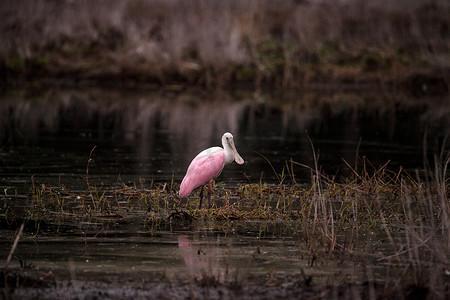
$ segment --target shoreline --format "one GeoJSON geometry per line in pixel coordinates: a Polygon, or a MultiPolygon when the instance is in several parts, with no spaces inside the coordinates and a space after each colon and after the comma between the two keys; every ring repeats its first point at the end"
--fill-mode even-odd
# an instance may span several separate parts
{"type": "Polygon", "coordinates": [[[394,91],[400,91],[408,94],[414,97],[431,96],[448,96],[450,91],[446,76],[436,73],[424,72],[419,72],[406,75],[395,80],[382,80],[381,77],[377,78],[354,79],[340,80],[330,80],[326,78],[320,79],[296,86],[284,87],[278,86],[270,83],[258,85],[250,82],[232,81],[219,85],[207,86],[200,84],[195,85],[185,81],[180,81],[174,80],[163,83],[156,80],[137,80],[133,77],[128,76],[118,76],[111,74],[107,76],[86,78],[82,76],[60,76],[44,75],[38,78],[25,78],[21,76],[17,76],[9,77],[8,80],[0,83],[0,87],[4,91],[17,89],[38,88],[98,88],[153,91],[162,90],[178,92],[197,89],[202,90],[211,90],[218,89],[222,90],[269,91],[275,92],[290,91],[371,91],[375,90],[394,91]]]}
{"type": "Polygon", "coordinates": [[[449,42],[448,35],[450,6],[444,1],[400,1],[393,3],[386,0],[375,3],[360,0],[348,1],[262,1],[194,2],[187,4],[182,1],[124,1],[116,3],[82,1],[77,3],[45,1],[32,2],[7,0],[0,8],[0,17],[6,21],[0,32],[3,38],[0,48],[0,86],[22,85],[27,82],[51,81],[57,84],[88,85],[122,84],[131,87],[141,85],[160,86],[179,85],[212,89],[242,85],[257,89],[261,88],[284,89],[302,89],[318,85],[352,86],[361,85],[401,88],[417,93],[448,94],[450,85],[449,42]]]}

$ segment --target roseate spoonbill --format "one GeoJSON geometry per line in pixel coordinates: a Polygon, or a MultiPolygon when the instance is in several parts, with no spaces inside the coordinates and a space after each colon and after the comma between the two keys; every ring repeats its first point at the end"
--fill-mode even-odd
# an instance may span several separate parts
{"type": "MultiPolygon", "coordinates": [[[[202,188],[199,207],[201,208],[202,204],[203,190],[203,186],[206,184],[220,175],[225,165],[233,162],[234,161],[239,164],[243,164],[244,162],[243,158],[238,153],[234,144],[233,135],[227,131],[222,137],[222,142],[223,148],[219,147],[212,147],[202,151],[193,159],[188,168],[185,176],[180,185],[179,196],[184,198],[188,197],[193,190],[201,186],[202,188]]],[[[208,201],[209,199],[209,193],[208,195],[208,201]]]]}

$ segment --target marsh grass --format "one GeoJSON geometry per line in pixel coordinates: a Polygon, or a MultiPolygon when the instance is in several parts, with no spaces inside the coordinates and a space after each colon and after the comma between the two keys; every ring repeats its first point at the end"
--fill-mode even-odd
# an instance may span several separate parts
{"type": "MultiPolygon", "coordinates": [[[[212,198],[213,207],[199,209],[199,191],[194,191],[187,201],[176,196],[180,186],[174,181],[146,183],[143,179],[133,185],[99,186],[92,185],[89,180],[89,167],[93,165],[95,146],[90,152],[85,171],[86,191],[71,191],[62,185],[52,186],[36,182],[33,176],[29,192],[25,194],[9,194],[6,189],[1,197],[3,205],[0,217],[13,224],[31,221],[36,223],[35,237],[40,234],[40,221],[56,224],[63,221],[103,222],[135,220],[140,219],[149,231],[154,233],[163,228],[173,230],[181,229],[210,228],[231,232],[238,226],[233,223],[249,223],[256,220],[260,222],[297,224],[300,254],[309,258],[309,267],[324,263],[329,259],[341,262],[351,260],[358,262],[370,261],[365,275],[370,295],[405,297],[410,294],[421,293],[432,299],[444,299],[449,296],[450,254],[450,181],[448,175],[450,153],[444,149],[434,157],[433,166],[426,165],[423,173],[410,174],[403,169],[391,170],[388,162],[380,166],[373,165],[365,156],[353,166],[343,159],[351,175],[344,178],[323,174],[319,164],[319,154],[309,138],[314,163],[310,166],[292,160],[287,161],[281,172],[277,171],[266,158],[278,180],[278,184],[268,184],[263,182],[242,184],[231,188],[221,185],[215,188],[212,198]],[[368,232],[376,232],[380,240],[386,240],[390,246],[383,250],[376,249],[361,237],[368,232]],[[386,279],[380,289],[380,278],[374,279],[372,268],[378,263],[388,265],[386,279]],[[296,184],[295,173],[299,168],[308,170],[311,174],[311,181],[307,184],[296,184]]],[[[200,286],[215,287],[225,284],[238,286],[239,271],[225,270],[223,275],[218,263],[214,263],[215,268],[204,268],[195,282],[200,286]]],[[[270,272],[266,285],[270,286],[280,284],[276,273],[270,272]]],[[[328,284],[341,286],[345,279],[329,278],[328,284]]],[[[306,285],[311,279],[304,276],[295,284],[306,285]]],[[[11,256],[17,246],[20,231],[12,248],[11,256]]],[[[103,232],[96,229],[95,237],[103,232]]],[[[362,293],[358,291],[350,289],[354,293],[362,293]]]]}
{"type": "MultiPolygon", "coordinates": [[[[28,194],[5,194],[1,196],[6,200],[25,199],[29,217],[39,216],[44,217],[50,214],[61,214],[86,217],[119,217],[137,213],[146,215],[151,218],[164,220],[173,212],[187,211],[193,218],[206,218],[214,220],[296,220],[312,225],[313,231],[319,223],[324,225],[321,230],[333,240],[336,228],[373,228],[377,226],[391,227],[406,223],[420,225],[419,221],[424,218],[430,222],[429,226],[439,225],[442,233],[446,232],[445,224],[448,223],[448,185],[447,170],[448,160],[436,165],[435,179],[426,181],[410,174],[401,168],[396,172],[389,170],[389,162],[377,168],[363,157],[361,171],[352,168],[353,175],[339,182],[334,178],[321,174],[317,166],[310,168],[312,175],[311,185],[299,184],[284,184],[281,178],[279,184],[254,183],[242,184],[232,188],[216,187],[212,196],[213,204],[212,209],[198,209],[199,192],[195,191],[187,201],[181,199],[177,196],[178,186],[173,180],[169,183],[159,183],[151,182],[146,186],[142,181],[138,184],[101,187],[88,185],[87,191],[76,192],[70,191],[64,186],[49,186],[32,181],[32,186],[28,194]]],[[[293,166],[308,167],[292,160],[290,169],[294,170],[293,166]]],[[[15,209],[10,206],[10,213],[15,209]]],[[[350,163],[344,163],[351,168],[350,163]]]]}
{"type": "MultiPolygon", "coordinates": [[[[449,191],[450,183],[447,171],[450,160],[450,153],[442,152],[440,156],[434,155],[434,167],[430,177],[426,177],[424,180],[418,177],[414,184],[401,184],[406,187],[404,192],[399,198],[403,212],[404,219],[396,221],[402,221],[404,234],[397,243],[390,239],[399,251],[389,256],[378,259],[394,261],[403,266],[400,278],[394,283],[401,288],[406,278],[416,286],[426,291],[430,298],[443,299],[449,296],[450,258],[450,225],[448,221],[450,210],[449,191]]],[[[387,228],[388,224],[384,222],[384,227],[387,228]]]]}
{"type": "MultiPolygon", "coordinates": [[[[74,193],[63,186],[52,187],[34,182],[27,195],[2,195],[3,202],[2,217],[8,221],[44,220],[51,222],[82,220],[91,221],[125,220],[129,218],[140,218],[149,230],[157,232],[161,227],[169,225],[169,229],[181,228],[214,228],[231,232],[240,224],[257,220],[268,223],[297,224],[300,254],[309,258],[309,267],[322,264],[328,259],[340,262],[351,260],[364,262],[369,260],[365,277],[368,290],[353,286],[346,278],[331,278],[326,282],[332,286],[347,286],[346,293],[380,297],[406,297],[418,294],[425,295],[432,299],[445,299],[449,294],[450,259],[449,188],[448,168],[450,156],[444,153],[435,157],[433,169],[427,170],[425,177],[417,174],[410,174],[401,168],[395,171],[389,170],[389,163],[376,167],[364,156],[355,168],[345,161],[345,165],[351,170],[352,175],[339,181],[335,178],[320,173],[317,154],[313,168],[290,160],[286,165],[288,176],[293,176],[297,168],[306,168],[311,171],[311,184],[285,184],[282,175],[278,184],[254,183],[242,184],[229,189],[219,184],[212,196],[213,206],[209,209],[198,209],[199,194],[196,190],[187,202],[177,197],[178,185],[173,180],[169,183],[141,182],[137,184],[108,187],[97,187],[88,184],[88,190],[74,193]],[[376,232],[380,240],[385,240],[390,246],[382,251],[361,238],[368,232],[376,232]],[[379,264],[388,266],[385,282],[374,278],[372,268],[379,264]]],[[[235,283],[241,274],[236,270],[226,270],[224,278],[217,270],[205,268],[194,283],[212,288],[235,283]]],[[[274,272],[268,275],[267,286],[277,286],[284,281],[274,272]]],[[[311,279],[304,275],[301,280],[293,284],[308,286],[311,279]]],[[[328,293],[338,292],[337,288],[332,288],[328,293]]]]}
{"type": "MultiPolygon", "coordinates": [[[[129,84],[140,81],[164,84],[178,82],[196,85],[215,86],[233,82],[249,83],[259,87],[269,83],[279,87],[297,87],[313,82],[347,82],[388,81],[418,73],[435,73],[434,69],[445,71],[448,66],[448,17],[449,7],[447,1],[387,1],[369,2],[361,0],[345,1],[218,1],[163,1],[128,0],[115,3],[100,1],[55,2],[51,1],[4,1],[0,7],[0,14],[4,23],[0,30],[3,42],[0,46],[0,54],[3,78],[19,77],[32,79],[43,75],[70,78],[77,80],[127,78],[129,84]]],[[[441,78],[438,85],[449,85],[441,78]]]]}

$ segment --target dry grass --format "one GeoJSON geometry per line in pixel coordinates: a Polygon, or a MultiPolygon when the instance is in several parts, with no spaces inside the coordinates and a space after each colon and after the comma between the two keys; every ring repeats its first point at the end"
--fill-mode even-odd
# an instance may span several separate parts
{"type": "MultiPolygon", "coordinates": [[[[8,222],[15,219],[26,220],[45,220],[58,223],[62,220],[93,219],[102,220],[122,218],[138,218],[149,224],[170,224],[171,228],[175,226],[202,227],[206,221],[209,228],[216,226],[221,229],[233,227],[232,220],[249,221],[257,220],[295,223],[300,224],[303,232],[299,243],[303,253],[311,258],[311,264],[324,255],[338,260],[369,256],[371,260],[391,266],[388,271],[396,274],[394,282],[385,282],[384,288],[378,283],[376,287],[368,264],[367,277],[370,290],[363,292],[383,297],[391,297],[395,295],[403,297],[420,293],[432,299],[445,299],[449,294],[448,276],[450,263],[450,214],[450,182],[448,176],[449,154],[443,151],[425,177],[407,173],[401,169],[395,172],[389,170],[389,163],[375,169],[366,158],[362,160],[359,170],[345,162],[354,174],[341,182],[320,173],[317,164],[313,167],[302,165],[293,161],[287,163],[289,171],[286,175],[293,177],[297,167],[306,168],[311,171],[311,185],[285,184],[281,175],[279,185],[270,185],[262,183],[243,184],[235,188],[218,187],[212,197],[214,204],[211,209],[198,209],[198,192],[194,193],[186,203],[177,197],[178,185],[174,183],[151,183],[147,186],[141,185],[97,188],[88,184],[85,192],[70,192],[63,186],[56,187],[34,184],[28,195],[1,195],[5,204],[2,215],[8,222]],[[373,231],[382,232],[394,251],[365,253],[355,246],[359,241],[359,233],[373,231]],[[16,203],[22,203],[21,209],[16,203]]],[[[203,273],[203,284],[216,286],[220,280],[208,273],[203,273]]],[[[272,273],[267,284],[274,284],[276,277],[272,273]]],[[[344,292],[363,293],[348,287],[344,292]]]]}
{"type": "MultiPolygon", "coordinates": [[[[448,18],[450,7],[446,1],[362,1],[193,1],[130,0],[122,1],[58,1],[35,0],[31,1],[3,1],[0,8],[2,43],[0,47],[0,57],[4,76],[23,76],[28,79],[44,75],[83,79],[108,79],[125,77],[132,80],[162,83],[180,82],[197,85],[213,86],[236,82],[245,82],[258,86],[269,83],[280,87],[299,86],[313,82],[333,81],[363,83],[367,81],[383,81],[394,80],[400,75],[404,77],[423,70],[436,74],[448,72],[449,22],[448,18]]],[[[440,83],[448,89],[448,78],[439,75],[440,83]]]]}
{"type": "MultiPolygon", "coordinates": [[[[365,158],[360,172],[353,169],[354,175],[341,182],[320,173],[316,169],[291,161],[293,171],[295,166],[307,167],[312,172],[311,185],[282,184],[284,176],[280,178],[280,185],[269,185],[262,182],[243,184],[231,189],[223,187],[217,188],[212,196],[213,204],[211,209],[198,209],[199,192],[195,191],[187,202],[177,196],[178,184],[173,182],[167,183],[151,183],[147,186],[140,184],[131,186],[123,184],[117,187],[98,187],[87,184],[86,192],[72,192],[63,186],[52,187],[34,183],[28,195],[2,195],[3,199],[12,205],[4,217],[14,217],[14,203],[19,200],[27,202],[22,205],[28,210],[24,218],[46,218],[50,216],[60,215],[78,217],[125,217],[138,214],[154,220],[166,220],[171,214],[184,211],[194,218],[217,220],[297,220],[309,225],[323,224],[322,230],[332,238],[336,228],[367,228],[381,226],[389,227],[407,223],[412,225],[420,225],[424,217],[445,232],[448,219],[448,194],[447,161],[435,175],[438,181],[423,182],[401,169],[397,172],[393,172],[388,169],[388,163],[377,169],[365,158]],[[427,213],[421,217],[422,212],[427,213]]],[[[290,172],[285,176],[293,176],[290,172]]]]}

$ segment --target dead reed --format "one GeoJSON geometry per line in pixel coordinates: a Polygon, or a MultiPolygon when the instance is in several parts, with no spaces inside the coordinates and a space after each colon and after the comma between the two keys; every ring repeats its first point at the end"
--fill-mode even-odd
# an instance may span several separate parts
{"type": "MultiPolygon", "coordinates": [[[[11,216],[14,211],[13,205],[17,199],[24,200],[27,214],[24,218],[41,217],[45,218],[51,215],[62,215],[78,217],[125,217],[131,214],[140,214],[149,218],[163,220],[175,212],[186,211],[194,218],[201,216],[214,220],[297,220],[315,226],[323,224],[322,230],[333,240],[336,228],[354,228],[384,226],[388,228],[402,224],[419,225],[425,217],[435,228],[438,224],[442,234],[449,235],[445,226],[448,222],[448,180],[446,176],[448,161],[437,165],[440,171],[436,171],[436,180],[426,182],[401,169],[395,172],[389,170],[388,163],[378,168],[373,167],[368,160],[363,158],[361,171],[352,170],[354,175],[341,182],[321,174],[317,168],[311,168],[311,185],[290,184],[285,186],[280,176],[280,184],[274,185],[259,183],[242,184],[234,188],[218,187],[212,196],[213,208],[198,210],[197,203],[200,195],[196,191],[187,202],[177,197],[178,184],[173,182],[128,185],[104,187],[89,186],[86,192],[73,192],[62,186],[53,187],[33,182],[30,192],[24,195],[15,194],[11,195],[5,194],[1,196],[7,203],[11,203],[10,211],[5,216],[11,216]]],[[[287,176],[293,176],[294,166],[305,166],[291,160],[292,169],[287,176]]]]}
{"type": "MultiPolygon", "coordinates": [[[[250,183],[231,188],[219,187],[212,196],[214,204],[211,209],[198,209],[199,194],[195,192],[186,203],[177,197],[178,186],[175,182],[126,185],[99,188],[88,184],[86,192],[71,192],[63,186],[51,187],[41,184],[34,183],[27,195],[1,195],[4,204],[1,217],[7,220],[46,220],[52,222],[80,219],[101,220],[137,218],[148,224],[186,225],[192,228],[208,222],[208,226],[216,226],[220,229],[233,227],[233,220],[246,221],[256,220],[297,223],[303,232],[299,241],[305,255],[311,258],[311,266],[325,254],[338,260],[361,259],[369,255],[370,260],[390,266],[387,271],[396,274],[394,282],[384,282],[384,288],[371,277],[370,265],[366,275],[371,293],[379,297],[396,295],[402,297],[411,293],[423,293],[431,299],[445,299],[449,294],[450,239],[449,208],[450,184],[448,173],[450,155],[442,152],[440,156],[436,156],[433,168],[428,169],[425,176],[410,174],[402,169],[394,172],[389,169],[389,162],[377,168],[363,157],[358,170],[347,162],[343,162],[351,169],[353,175],[340,181],[319,172],[318,157],[315,157],[316,166],[311,167],[292,161],[286,163],[287,176],[293,177],[297,167],[306,168],[311,171],[311,184],[283,184],[285,176],[279,176],[280,184],[250,183]],[[394,251],[369,253],[356,249],[355,245],[360,242],[360,233],[370,231],[382,232],[394,251]],[[21,209],[15,205],[22,202],[21,209]]],[[[206,272],[202,278],[210,284],[219,285],[219,279],[206,272]]]]}
{"type": "Polygon", "coordinates": [[[130,78],[128,82],[143,81],[163,84],[175,82],[209,86],[238,82],[248,83],[258,86],[268,83],[281,87],[294,87],[314,82],[332,81],[361,83],[372,80],[384,81],[393,80],[400,75],[404,78],[417,72],[423,74],[448,68],[449,4],[445,1],[365,1],[361,0],[345,1],[193,1],[130,0],[117,2],[99,1],[56,2],[55,1],[3,1],[0,7],[0,16],[3,21],[0,31],[1,36],[0,55],[3,75],[33,78],[43,75],[80,79],[97,79],[130,78]]]}

